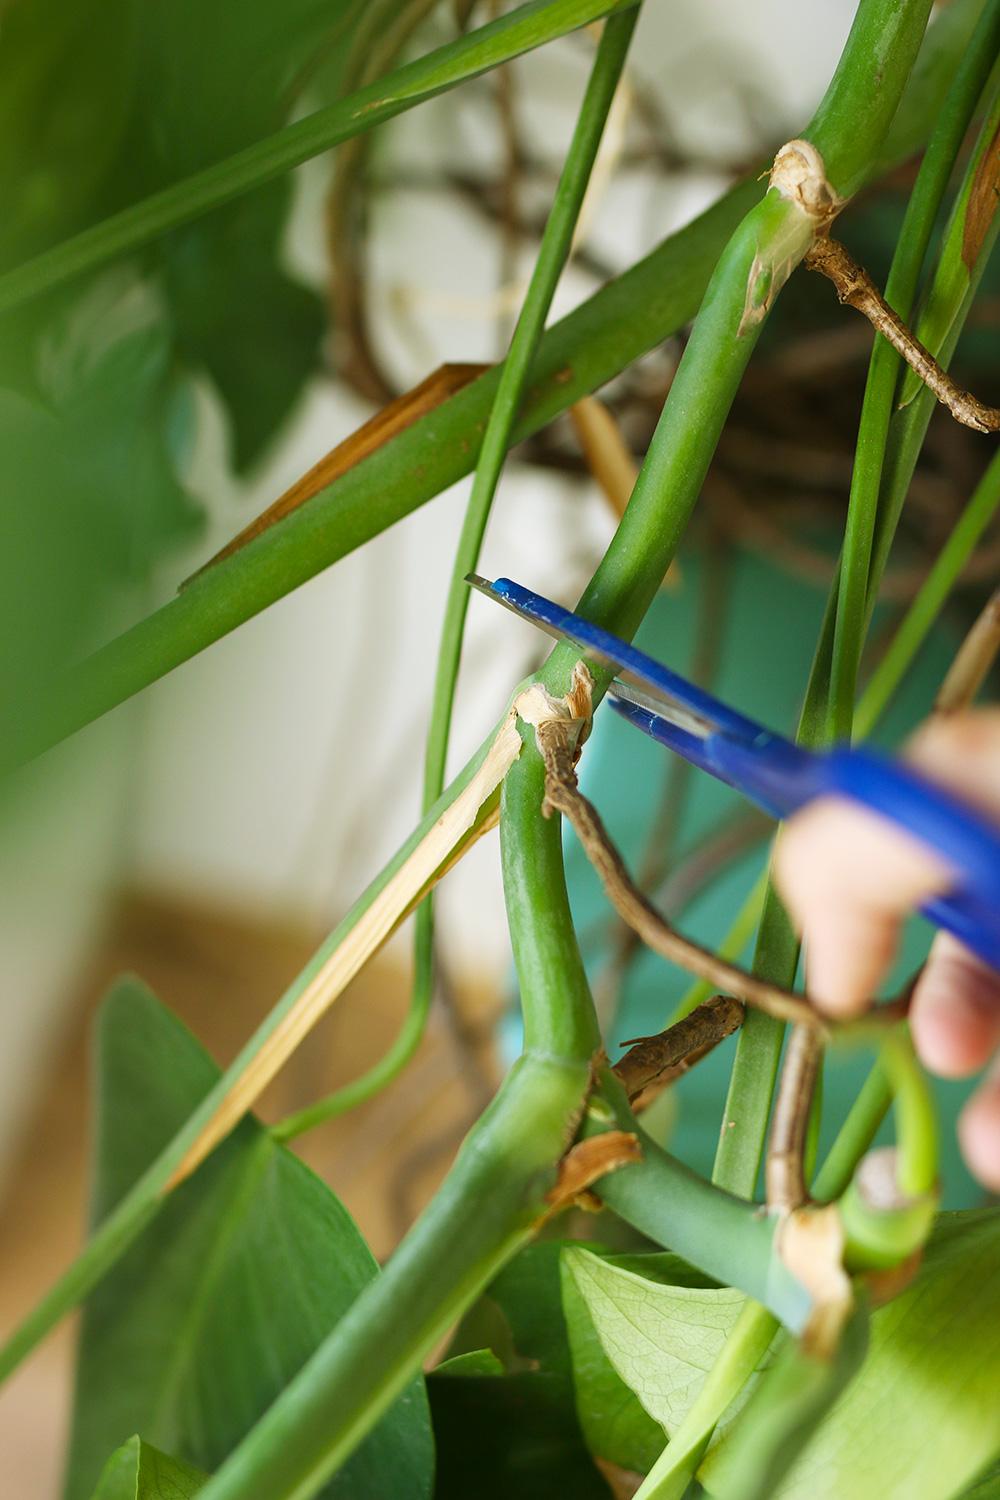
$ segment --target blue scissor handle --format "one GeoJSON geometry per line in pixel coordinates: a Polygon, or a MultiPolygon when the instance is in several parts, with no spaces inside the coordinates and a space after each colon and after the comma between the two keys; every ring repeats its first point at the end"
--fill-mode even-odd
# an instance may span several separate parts
{"type": "Polygon", "coordinates": [[[1000,832],[985,818],[966,803],[897,760],[867,748],[849,748],[844,745],[819,758],[825,766],[829,790],[860,803],[895,822],[938,853],[956,873],[954,889],[925,903],[920,909],[938,926],[946,929],[993,967],[1000,969],[1000,832]]]}
{"type": "Polygon", "coordinates": [[[820,795],[842,795],[884,816],[936,851],[955,872],[954,889],[923,904],[921,911],[938,926],[949,931],[985,961],[1000,970],[1000,831],[968,804],[894,758],[866,748],[836,747],[826,753],[813,753],[763,729],[752,743],[717,733],[700,739],[641,706],[612,697],[612,707],[622,716],[687,759],[743,793],[776,818],[783,818],[820,795]]]}

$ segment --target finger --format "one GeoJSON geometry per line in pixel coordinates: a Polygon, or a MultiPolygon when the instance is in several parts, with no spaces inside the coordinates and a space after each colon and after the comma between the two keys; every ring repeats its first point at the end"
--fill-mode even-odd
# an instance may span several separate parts
{"type": "Polygon", "coordinates": [[[985,708],[930,720],[908,741],[906,758],[928,776],[953,788],[965,798],[978,805],[995,820],[1000,818],[1000,708],[985,708]]]}
{"type": "Polygon", "coordinates": [[[910,1011],[911,1030],[918,1055],[930,1070],[944,1077],[963,1077],[983,1067],[1000,1044],[1000,975],[945,931],[936,936],[927,964],[915,988],[910,1011]]]}
{"type": "Polygon", "coordinates": [[[994,1068],[966,1106],[959,1117],[957,1129],[963,1155],[971,1171],[984,1186],[995,1192],[1000,1192],[1000,1070],[994,1068]]]}
{"type": "Polygon", "coordinates": [[[807,985],[811,997],[823,1008],[837,1014],[853,1014],[865,1006],[894,955],[902,917],[930,895],[947,889],[951,877],[947,866],[932,850],[890,821],[861,806],[836,798],[821,798],[792,817],[779,839],[775,859],[775,877],[794,921],[805,937],[807,985]]]}

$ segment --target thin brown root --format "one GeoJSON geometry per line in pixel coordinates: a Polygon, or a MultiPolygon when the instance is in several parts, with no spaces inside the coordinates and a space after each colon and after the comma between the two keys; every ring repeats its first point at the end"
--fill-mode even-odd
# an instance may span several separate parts
{"type": "Polygon", "coordinates": [[[711,983],[714,987],[783,1020],[803,1023],[824,1030],[822,1020],[808,1002],[729,963],[677,932],[661,917],[634,883],[593,805],[579,792],[574,767],[575,747],[569,744],[558,723],[548,720],[537,727],[537,740],[546,766],[546,784],[542,810],[544,817],[558,811],[569,819],[615,910],[653,951],[711,983]]]}
{"type": "Polygon", "coordinates": [[[933,710],[936,715],[949,715],[960,712],[970,705],[992,666],[1000,649],[1000,587],[991,596],[962,643],[943,681],[934,701],[933,710]]]}
{"type": "Polygon", "coordinates": [[[1000,430],[1000,410],[986,406],[970,393],[960,390],[902,320],[888,305],[866,271],[856,263],[840,243],[828,236],[821,235],[814,240],[804,257],[804,264],[811,269],[820,272],[833,282],[840,301],[860,311],[893,346],[958,422],[983,433],[1000,430]]]}
{"type": "Polygon", "coordinates": [[[766,1199],[769,1210],[785,1214],[801,1207],[808,1199],[808,1189],[805,1178],[804,1154],[814,1090],[822,1052],[822,1041],[815,1027],[799,1025],[791,1033],[780,1079],[765,1167],[766,1199]]]}

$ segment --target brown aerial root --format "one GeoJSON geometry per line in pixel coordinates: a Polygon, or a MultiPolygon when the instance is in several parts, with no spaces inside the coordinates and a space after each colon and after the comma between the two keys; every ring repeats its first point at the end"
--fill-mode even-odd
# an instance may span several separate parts
{"type": "Polygon", "coordinates": [[[583,662],[575,664],[571,693],[557,701],[537,684],[518,697],[518,713],[535,727],[536,743],[545,765],[545,788],[541,810],[545,818],[559,812],[569,820],[614,909],[650,949],[711,984],[714,988],[781,1020],[811,1027],[823,1038],[834,1032],[895,1023],[908,1013],[909,995],[882,1004],[857,1021],[836,1023],[823,1018],[806,999],[750,973],[687,938],[670,925],[638,889],[592,803],[579,791],[575,766],[590,726],[590,697],[592,680],[583,662]]]}
{"type": "Polygon", "coordinates": [[[833,282],[840,301],[860,311],[893,346],[957,421],[975,430],[986,433],[1000,430],[1000,410],[986,406],[968,392],[960,390],[929,352],[917,339],[900,317],[890,308],[866,271],[857,264],[841,244],[827,235],[816,236],[804,256],[804,265],[824,275],[833,282]]]}
{"type": "Polygon", "coordinates": [[[808,1187],[805,1179],[804,1156],[813,1096],[822,1053],[822,1040],[814,1026],[797,1025],[791,1033],[779,1083],[765,1166],[766,1199],[769,1210],[783,1215],[798,1209],[808,1201],[808,1187]]]}
{"type": "Polygon", "coordinates": [[[625,1089],[630,1103],[641,1109],[647,1107],[657,1095],[696,1064],[741,1025],[745,1010],[740,1001],[728,996],[718,995],[698,1006],[685,1017],[659,1034],[632,1040],[629,1051],[613,1066],[613,1071],[625,1089]]]}
{"type": "Polygon", "coordinates": [[[542,813],[547,817],[560,812],[570,821],[611,902],[621,917],[653,951],[708,981],[715,987],[782,1020],[805,1023],[825,1031],[824,1021],[806,1000],[744,971],[680,934],[659,914],[635,884],[593,805],[579,792],[574,766],[578,754],[579,730],[572,731],[573,722],[547,718],[536,726],[536,739],[545,763],[546,777],[542,813]]]}

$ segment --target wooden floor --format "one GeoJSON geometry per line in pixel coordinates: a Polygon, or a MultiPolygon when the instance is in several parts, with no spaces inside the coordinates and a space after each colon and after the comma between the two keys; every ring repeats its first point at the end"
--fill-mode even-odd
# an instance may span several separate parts
{"type": "MultiPolygon", "coordinates": [[[[109,981],[124,970],[138,973],[191,1028],[225,1065],[313,952],[319,936],[133,897],[123,900],[113,934],[88,976],[40,1094],[0,1207],[0,1329],[5,1335],[71,1260],[81,1240],[85,1206],[88,1129],[88,1034],[91,1017],[109,981]]],[[[497,1076],[492,1041],[496,997],[452,994],[438,999],[426,1037],[408,1071],[376,1100],[317,1130],[297,1143],[302,1155],[339,1193],[379,1258],[384,1259],[439,1183],[464,1132],[496,1087],[497,1076]]],[[[382,958],[362,973],[279,1076],[262,1101],[260,1114],[272,1120],[351,1080],[377,1059],[392,1042],[408,1001],[407,975],[399,965],[382,958]]],[[[42,1346],[0,1393],[0,1494],[21,1500],[57,1500],[68,1415],[73,1329],[66,1323],[42,1346]]]]}

